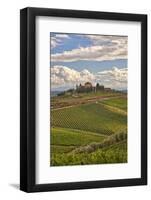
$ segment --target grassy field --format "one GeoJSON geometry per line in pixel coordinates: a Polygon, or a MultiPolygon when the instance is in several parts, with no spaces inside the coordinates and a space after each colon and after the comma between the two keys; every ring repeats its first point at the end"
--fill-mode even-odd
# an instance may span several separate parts
{"type": "Polygon", "coordinates": [[[54,106],[51,110],[51,120],[50,149],[50,164],[53,166],[74,165],[110,163],[120,163],[127,162],[127,99],[125,94],[106,93],[88,94],[86,93],[79,96],[70,96],[54,97],[52,100],[54,106]],[[121,109],[124,112],[120,112],[121,109]]]}
{"type": "Polygon", "coordinates": [[[106,136],[98,134],[91,132],[81,131],[73,129],[57,128],[53,128],[52,131],[53,133],[51,137],[52,143],[50,144],[55,145],[55,144],[60,145],[66,145],[77,146],[86,145],[92,141],[97,142],[99,142],[103,140],[106,136]]]}
{"type": "Polygon", "coordinates": [[[53,134],[51,136],[51,154],[62,153],[68,152],[78,147],[86,145],[92,142],[99,142],[103,141],[106,137],[106,136],[90,132],[82,131],[74,129],[57,128],[53,128],[52,131],[53,134]]]}
{"type": "Polygon", "coordinates": [[[115,107],[121,109],[125,111],[127,111],[127,98],[123,97],[119,98],[120,97],[116,98],[115,98],[104,100],[103,103],[107,105],[115,107]]]}

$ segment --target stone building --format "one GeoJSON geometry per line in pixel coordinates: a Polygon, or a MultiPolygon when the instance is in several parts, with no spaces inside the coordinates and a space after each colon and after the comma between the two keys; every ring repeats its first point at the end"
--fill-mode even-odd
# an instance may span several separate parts
{"type": "MultiPolygon", "coordinates": [[[[95,92],[100,91],[104,91],[105,89],[104,85],[99,85],[99,83],[96,84],[96,86],[93,86],[91,82],[86,82],[83,86],[82,84],[76,85],[76,91],[80,93],[81,92],[89,92],[94,91],[95,92]]],[[[110,88],[107,88],[108,91],[110,88]]]]}

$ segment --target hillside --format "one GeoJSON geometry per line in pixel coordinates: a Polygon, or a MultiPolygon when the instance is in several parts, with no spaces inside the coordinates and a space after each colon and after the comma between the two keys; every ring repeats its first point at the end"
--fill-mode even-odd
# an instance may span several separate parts
{"type": "Polygon", "coordinates": [[[55,166],[66,165],[89,164],[114,163],[118,163],[127,162],[127,138],[120,135],[120,134],[127,136],[127,100],[126,95],[112,94],[107,94],[101,95],[97,94],[96,96],[89,94],[84,94],[79,97],[68,96],[60,98],[55,97],[54,102],[58,102],[59,106],[58,108],[51,109],[51,126],[52,126],[50,139],[51,143],[51,165],[55,166]],[[108,145],[101,147],[105,143],[108,145]],[[63,102],[66,104],[59,104],[63,102]],[[85,103],[81,103],[82,100],[85,103]],[[114,139],[113,136],[117,136],[114,139]],[[120,137],[120,140],[116,139],[120,137]]]}
{"type": "Polygon", "coordinates": [[[93,132],[108,135],[110,135],[125,128],[126,128],[127,122],[127,117],[121,114],[117,113],[115,113],[109,110],[102,105],[98,103],[91,103],[93,104],[89,104],[74,106],[72,107],[64,108],[52,111],[52,126],[57,127],[61,127],[75,129],[93,132]]]}

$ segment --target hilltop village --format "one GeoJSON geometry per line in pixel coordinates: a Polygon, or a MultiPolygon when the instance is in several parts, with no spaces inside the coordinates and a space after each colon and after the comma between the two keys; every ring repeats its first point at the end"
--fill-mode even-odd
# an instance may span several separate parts
{"type": "Polygon", "coordinates": [[[81,85],[76,85],[76,90],[78,93],[83,92],[90,92],[95,91],[93,92],[102,91],[111,91],[111,88],[105,88],[104,85],[99,85],[101,84],[97,83],[96,86],[93,86],[91,82],[86,82],[84,85],[80,84],[81,85]]]}
{"type": "Polygon", "coordinates": [[[86,82],[86,83],[82,85],[81,83],[78,85],[76,85],[76,89],[70,89],[62,92],[58,94],[58,96],[67,95],[67,94],[80,93],[86,93],[93,92],[104,91],[109,92],[113,90],[110,88],[105,88],[104,85],[100,85],[98,82],[94,87],[91,82],[86,82]]]}

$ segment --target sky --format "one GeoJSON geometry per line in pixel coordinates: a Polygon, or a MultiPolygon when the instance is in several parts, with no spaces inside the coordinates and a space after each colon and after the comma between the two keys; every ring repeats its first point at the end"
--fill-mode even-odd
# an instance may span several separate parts
{"type": "Polygon", "coordinates": [[[51,78],[51,89],[58,91],[75,88],[76,84],[83,84],[88,81],[94,85],[97,83],[104,85],[105,87],[109,87],[113,89],[127,89],[127,77],[128,71],[127,67],[128,63],[127,59],[128,55],[127,48],[128,44],[128,36],[95,35],[64,33],[50,33],[50,56],[51,78]]]}

